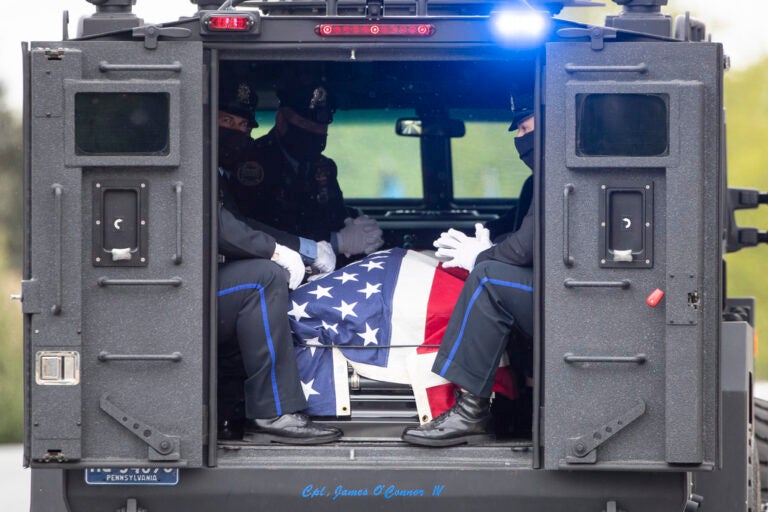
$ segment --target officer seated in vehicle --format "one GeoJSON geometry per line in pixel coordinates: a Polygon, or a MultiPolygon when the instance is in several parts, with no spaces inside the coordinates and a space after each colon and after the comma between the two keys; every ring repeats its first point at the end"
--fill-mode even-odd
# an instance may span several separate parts
{"type": "Polygon", "coordinates": [[[292,236],[278,239],[281,243],[299,252],[315,274],[333,271],[336,263],[335,254],[354,255],[369,254],[383,245],[382,232],[375,220],[345,206],[343,195],[337,180],[337,168],[335,162],[321,154],[326,146],[329,124],[333,121],[334,99],[323,82],[300,76],[285,81],[276,91],[280,104],[276,114],[274,127],[265,135],[255,141],[244,160],[233,174],[234,185],[233,190],[237,206],[244,215],[292,236]]]}
{"type": "MultiPolygon", "coordinates": [[[[248,133],[255,124],[254,116],[257,98],[245,83],[223,84],[218,117],[220,146],[218,238],[220,257],[218,291],[218,345],[220,369],[223,374],[235,370],[236,378],[223,381],[242,383],[237,377],[244,372],[245,420],[243,440],[254,443],[273,442],[295,444],[317,444],[331,442],[343,434],[338,428],[317,425],[301,412],[307,405],[298,372],[288,318],[288,291],[298,286],[304,278],[305,266],[299,253],[281,244],[258,223],[244,217],[237,211],[232,195],[232,175],[250,141],[248,133]]],[[[220,427],[227,436],[236,437],[227,414],[232,414],[242,393],[235,391],[231,398],[226,395],[227,389],[220,390],[220,427]]]]}
{"type": "MultiPolygon", "coordinates": [[[[403,432],[403,440],[413,444],[436,447],[478,443],[489,439],[491,387],[510,333],[515,326],[528,335],[533,334],[533,298],[532,275],[534,232],[533,206],[530,206],[518,229],[497,237],[491,242],[489,230],[477,223],[475,237],[451,229],[434,242],[437,257],[448,259],[442,266],[463,268],[471,272],[460,294],[433,366],[432,371],[462,388],[462,392],[454,406],[443,414],[423,425],[408,427],[403,432]]],[[[533,170],[534,122],[532,104],[517,103],[511,129],[516,129],[515,145],[522,160],[533,170]]]]}

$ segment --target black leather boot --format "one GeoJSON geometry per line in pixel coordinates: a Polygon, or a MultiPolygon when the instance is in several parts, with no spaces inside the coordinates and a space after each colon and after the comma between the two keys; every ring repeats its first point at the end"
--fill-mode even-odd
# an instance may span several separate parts
{"type": "Polygon", "coordinates": [[[342,431],[335,427],[316,424],[307,415],[300,413],[291,413],[268,419],[252,419],[246,420],[245,430],[243,438],[245,442],[256,444],[275,443],[308,445],[328,443],[336,440],[342,436],[342,431]]]}
{"type": "Polygon", "coordinates": [[[476,396],[466,392],[461,394],[456,403],[452,408],[426,424],[416,427],[412,426],[405,429],[402,436],[403,441],[423,446],[438,447],[454,446],[465,444],[478,444],[490,440],[491,437],[487,429],[491,418],[490,413],[490,399],[476,396]]]}

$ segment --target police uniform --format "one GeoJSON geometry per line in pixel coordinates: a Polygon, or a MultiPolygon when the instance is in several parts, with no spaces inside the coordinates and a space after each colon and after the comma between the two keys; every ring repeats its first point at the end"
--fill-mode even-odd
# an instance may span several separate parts
{"type": "MultiPolygon", "coordinates": [[[[273,236],[256,229],[225,206],[229,202],[227,180],[220,179],[221,196],[218,220],[219,251],[225,261],[219,265],[218,302],[218,344],[220,371],[225,385],[239,386],[242,380],[233,377],[245,372],[245,416],[249,418],[269,418],[306,409],[306,402],[300,382],[287,313],[288,305],[288,289],[285,270],[270,260],[277,244],[273,236]]],[[[241,415],[238,411],[241,389],[219,389],[219,418],[235,418],[241,415]]]]}
{"type": "Polygon", "coordinates": [[[531,336],[533,332],[533,277],[532,273],[534,228],[533,221],[533,207],[529,208],[518,230],[498,237],[495,245],[479,254],[474,267],[463,287],[452,315],[435,361],[432,371],[479,397],[489,397],[499,362],[511,331],[516,328],[531,336]]]}
{"type": "Polygon", "coordinates": [[[316,241],[323,240],[330,241],[332,233],[344,228],[344,219],[352,213],[345,207],[342,193],[337,180],[337,168],[333,160],[321,155],[315,162],[300,162],[292,158],[281,145],[277,132],[274,128],[266,135],[255,141],[247,162],[242,163],[232,174],[233,192],[238,210],[246,217],[259,221],[283,233],[277,236],[278,242],[296,251],[300,249],[299,237],[316,241]]]}

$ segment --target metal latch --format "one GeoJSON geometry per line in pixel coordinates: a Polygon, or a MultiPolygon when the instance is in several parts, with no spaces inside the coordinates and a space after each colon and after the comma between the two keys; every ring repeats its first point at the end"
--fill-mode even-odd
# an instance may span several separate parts
{"type": "Polygon", "coordinates": [[[615,39],[617,33],[615,29],[605,27],[591,26],[587,28],[564,28],[557,31],[557,36],[564,38],[579,38],[586,37],[590,39],[591,43],[591,49],[596,50],[602,50],[604,47],[604,39],[615,39]]]}
{"type": "Polygon", "coordinates": [[[642,399],[638,399],[637,404],[628,411],[617,418],[607,423],[590,433],[574,438],[569,438],[566,445],[566,462],[576,464],[594,464],[597,460],[597,456],[596,449],[602,444],[614,436],[628,425],[633,422],[645,413],[646,409],[646,404],[642,399]]]}
{"type": "Polygon", "coordinates": [[[134,28],[132,32],[133,37],[144,37],[144,45],[146,49],[156,49],[158,45],[158,37],[173,38],[187,38],[191,36],[191,30],[183,27],[162,27],[155,25],[144,25],[139,27],[134,28]]]}
{"type": "Polygon", "coordinates": [[[37,385],[56,386],[67,386],[78,385],[80,381],[80,356],[79,352],[73,351],[40,351],[36,353],[35,364],[35,381],[37,385]]]}
{"type": "Polygon", "coordinates": [[[110,402],[108,394],[103,394],[100,400],[100,408],[142,441],[149,445],[148,452],[148,459],[151,461],[176,461],[180,459],[180,438],[177,436],[172,436],[161,433],[155,428],[137,419],[132,417],[110,402]]]}

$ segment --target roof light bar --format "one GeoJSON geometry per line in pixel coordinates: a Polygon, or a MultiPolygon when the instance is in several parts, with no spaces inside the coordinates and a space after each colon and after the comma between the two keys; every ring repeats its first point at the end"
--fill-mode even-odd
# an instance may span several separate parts
{"type": "Polygon", "coordinates": [[[435,34],[435,25],[422,23],[416,24],[359,24],[345,23],[343,24],[320,24],[315,27],[315,33],[324,37],[429,37],[435,34]]]}
{"type": "Polygon", "coordinates": [[[540,12],[529,10],[506,10],[491,13],[491,20],[492,28],[497,37],[506,40],[532,40],[542,37],[547,29],[549,22],[549,18],[540,12]]]}

